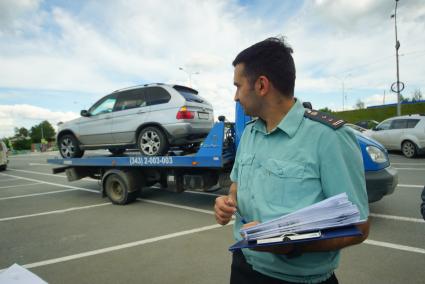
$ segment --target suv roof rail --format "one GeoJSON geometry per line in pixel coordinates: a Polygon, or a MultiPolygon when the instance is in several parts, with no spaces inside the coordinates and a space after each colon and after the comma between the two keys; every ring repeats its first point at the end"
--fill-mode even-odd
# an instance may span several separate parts
{"type": "Polygon", "coordinates": [[[137,88],[145,87],[150,86],[165,85],[167,84],[161,83],[149,83],[145,84],[142,84],[128,87],[120,89],[118,89],[112,92],[113,93],[119,92],[127,90],[129,90],[137,88]]]}

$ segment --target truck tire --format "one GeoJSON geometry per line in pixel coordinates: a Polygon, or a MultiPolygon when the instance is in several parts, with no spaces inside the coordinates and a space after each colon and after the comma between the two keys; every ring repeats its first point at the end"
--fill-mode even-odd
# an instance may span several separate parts
{"type": "Polygon", "coordinates": [[[106,194],[112,203],[119,205],[124,205],[129,203],[135,200],[138,196],[140,190],[134,190],[135,185],[132,178],[130,173],[126,173],[122,172],[122,174],[114,173],[109,174],[104,182],[104,189],[106,194]]]}
{"type": "Polygon", "coordinates": [[[165,135],[159,128],[152,126],[142,129],[139,135],[137,141],[138,148],[143,156],[159,156],[163,155],[168,152],[168,143],[167,139],[165,135]]]}
{"type": "Polygon", "coordinates": [[[77,139],[71,134],[65,134],[59,138],[58,143],[59,152],[63,158],[79,158],[83,156],[84,154],[84,150],[83,150],[79,147],[79,143],[77,139]]]}

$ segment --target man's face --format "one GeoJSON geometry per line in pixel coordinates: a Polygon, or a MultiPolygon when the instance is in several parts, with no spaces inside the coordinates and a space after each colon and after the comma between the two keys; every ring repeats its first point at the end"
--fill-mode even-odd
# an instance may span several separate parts
{"type": "Polygon", "coordinates": [[[260,103],[260,97],[256,94],[254,86],[252,86],[248,79],[244,74],[244,64],[242,63],[236,65],[234,71],[234,84],[236,87],[236,91],[234,99],[235,101],[239,101],[243,108],[246,114],[252,116],[258,116],[258,111],[260,103]]]}

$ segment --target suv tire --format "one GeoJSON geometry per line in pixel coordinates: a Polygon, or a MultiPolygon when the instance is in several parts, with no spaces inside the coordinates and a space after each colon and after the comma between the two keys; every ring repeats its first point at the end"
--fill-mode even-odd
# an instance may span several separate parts
{"type": "Polygon", "coordinates": [[[71,134],[67,134],[60,137],[58,143],[59,152],[63,158],[79,158],[83,156],[84,154],[84,150],[83,150],[79,147],[79,143],[77,139],[71,134]]]}
{"type": "Polygon", "coordinates": [[[401,149],[403,153],[407,158],[411,158],[415,157],[417,153],[417,149],[416,145],[412,142],[408,140],[402,143],[402,145],[401,149]]]}
{"type": "Polygon", "coordinates": [[[137,145],[142,155],[147,156],[159,156],[163,155],[168,152],[168,142],[166,137],[162,131],[159,128],[152,126],[143,129],[140,133],[137,140],[138,141],[137,145]]]}

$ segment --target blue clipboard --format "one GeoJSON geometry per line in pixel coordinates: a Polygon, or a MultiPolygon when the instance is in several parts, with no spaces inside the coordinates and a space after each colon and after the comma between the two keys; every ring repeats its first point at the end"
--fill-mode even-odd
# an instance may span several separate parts
{"type": "Polygon", "coordinates": [[[362,235],[361,231],[354,225],[347,226],[334,228],[323,229],[317,232],[310,232],[295,235],[299,237],[292,238],[289,236],[282,236],[282,241],[272,241],[259,244],[255,241],[242,240],[232,245],[229,249],[231,252],[245,248],[250,248],[270,246],[278,246],[296,243],[302,243],[330,239],[343,237],[358,236],[362,235]],[[307,237],[303,238],[303,234],[307,237]]]}

